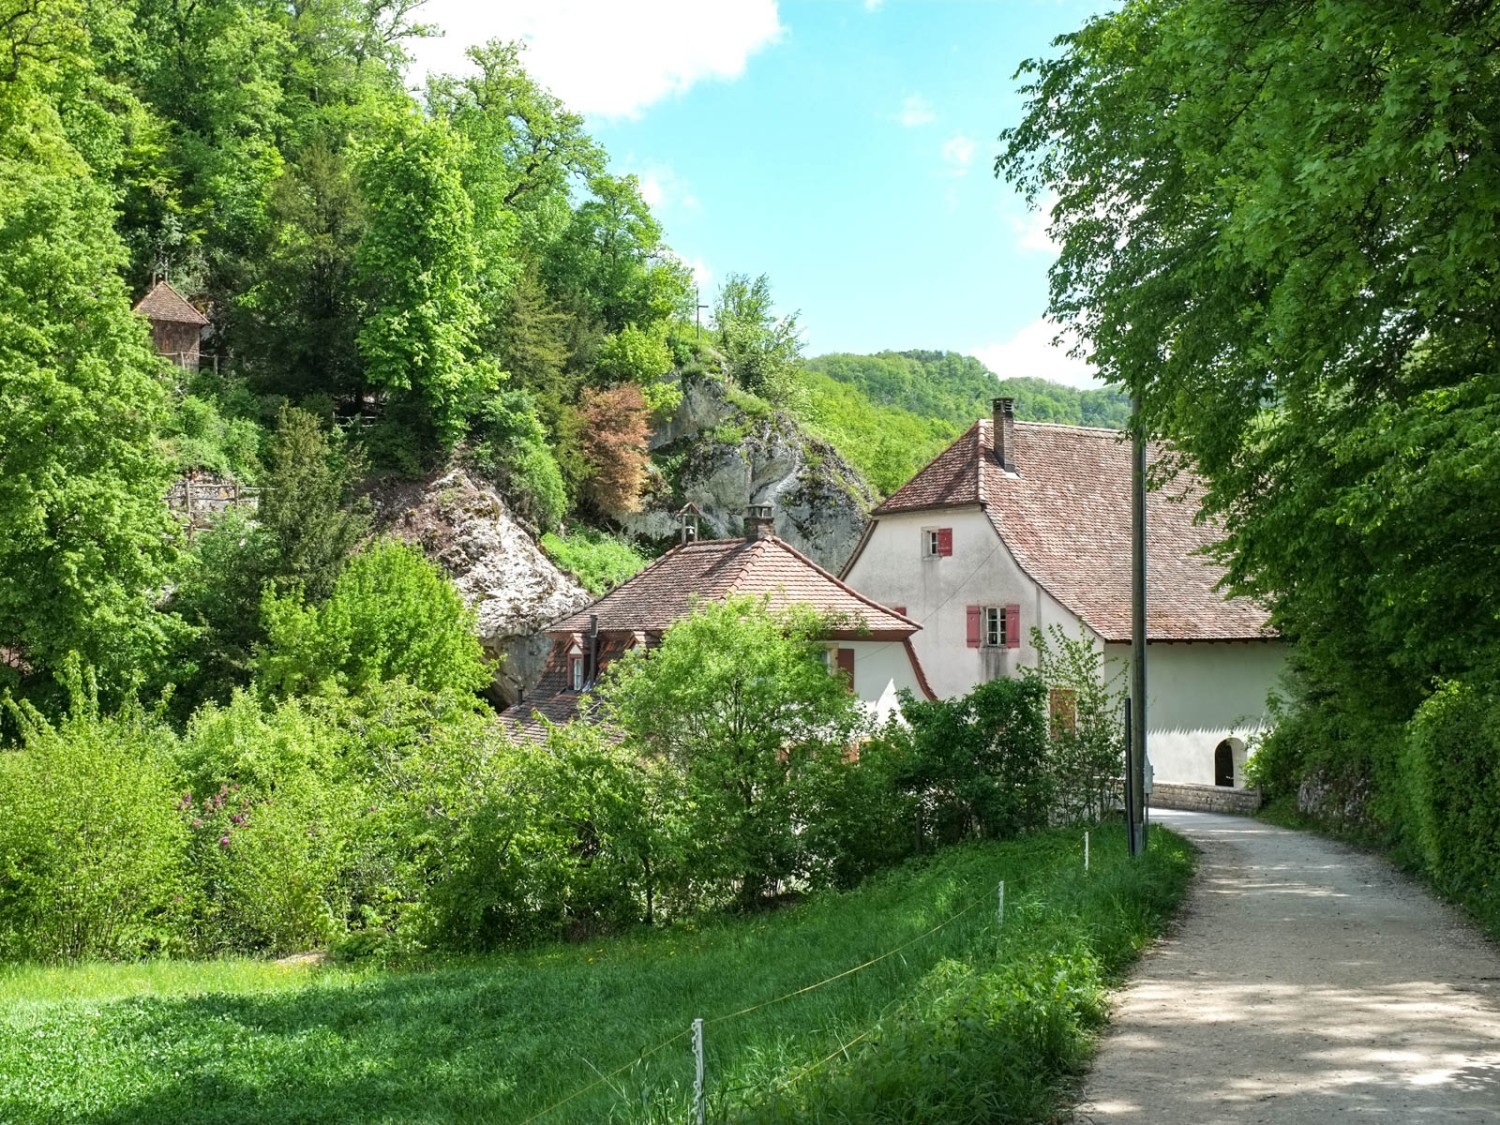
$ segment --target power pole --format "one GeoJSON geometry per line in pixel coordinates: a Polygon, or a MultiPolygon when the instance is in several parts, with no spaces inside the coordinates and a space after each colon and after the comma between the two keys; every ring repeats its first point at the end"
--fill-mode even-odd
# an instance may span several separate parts
{"type": "Polygon", "coordinates": [[[1146,807],[1145,780],[1147,715],[1146,698],[1147,609],[1146,602],[1146,446],[1138,392],[1132,396],[1132,475],[1131,479],[1132,539],[1132,644],[1130,705],[1128,710],[1127,767],[1127,811],[1130,856],[1140,856],[1146,851],[1146,807]]]}

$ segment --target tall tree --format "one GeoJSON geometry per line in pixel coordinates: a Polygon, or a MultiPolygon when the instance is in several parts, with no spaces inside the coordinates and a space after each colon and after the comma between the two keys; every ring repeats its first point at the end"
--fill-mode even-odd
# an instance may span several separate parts
{"type": "Polygon", "coordinates": [[[776,401],[784,400],[790,393],[802,345],[796,312],[777,318],[768,277],[763,274],[752,280],[747,275],[734,273],[726,277],[719,291],[714,310],[715,328],[726,357],[728,374],[745,389],[776,401]]]}
{"type": "Polygon", "coordinates": [[[0,84],[0,418],[0,646],[8,650],[0,675],[15,683],[19,664],[42,689],[53,681],[71,650],[101,671],[106,688],[120,690],[132,666],[161,649],[168,623],[152,610],[177,534],[163,502],[171,470],[158,436],[168,406],[164,367],[151,350],[145,322],[133,316],[120,273],[126,255],[113,227],[109,192],[94,181],[24,58],[13,81],[0,84]]]}
{"type": "MultiPolygon", "coordinates": [[[[1027,114],[1005,134],[996,169],[1036,199],[1056,193],[1052,232],[1063,248],[1051,275],[1052,312],[1077,327],[1104,376],[1140,392],[1148,420],[1208,476],[1207,506],[1225,524],[1233,587],[1274,600],[1275,622],[1298,642],[1305,713],[1340,714],[1323,731],[1344,755],[1370,754],[1369,722],[1397,724],[1410,716],[1436,676],[1492,676],[1500,666],[1500,324],[1494,292],[1500,273],[1500,55],[1500,4],[1447,2],[1138,0],[1059,39],[1056,57],[1028,64],[1027,114]]],[[[1370,768],[1389,779],[1390,761],[1370,768]]]]}

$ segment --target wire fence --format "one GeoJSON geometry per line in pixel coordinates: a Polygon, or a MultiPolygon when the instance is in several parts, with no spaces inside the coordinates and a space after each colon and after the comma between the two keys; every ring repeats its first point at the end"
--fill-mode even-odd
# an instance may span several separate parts
{"type": "MultiPolygon", "coordinates": [[[[894,957],[945,929],[989,901],[988,897],[981,897],[941,922],[873,958],[810,984],[740,1009],[701,1020],[703,1026],[721,1025],[814,992],[836,982],[852,977],[894,957]]],[[[663,1040],[608,1073],[596,1072],[597,1078],[569,1095],[524,1119],[519,1125],[531,1125],[609,1083],[617,1077],[674,1044],[692,1037],[694,1031],[689,1027],[663,1040]]],[[[875,1032],[895,1001],[883,1009],[879,1020],[826,1056],[800,1070],[779,1085],[777,1089],[787,1089],[804,1077],[832,1061],[875,1032]]]]}

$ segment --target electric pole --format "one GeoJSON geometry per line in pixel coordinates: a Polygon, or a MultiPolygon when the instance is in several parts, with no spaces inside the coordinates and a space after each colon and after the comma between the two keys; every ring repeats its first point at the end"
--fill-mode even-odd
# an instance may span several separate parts
{"type": "Polygon", "coordinates": [[[1131,686],[1128,710],[1126,798],[1130,856],[1140,856],[1146,851],[1146,683],[1147,622],[1146,589],[1146,447],[1139,396],[1132,394],[1131,554],[1132,564],[1132,639],[1131,686]]]}

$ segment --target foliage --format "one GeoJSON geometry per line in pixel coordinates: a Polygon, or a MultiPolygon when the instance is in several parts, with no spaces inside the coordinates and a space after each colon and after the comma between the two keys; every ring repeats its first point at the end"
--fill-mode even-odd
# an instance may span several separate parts
{"type": "Polygon", "coordinates": [[[753,906],[781,880],[795,873],[803,861],[797,827],[802,818],[800,780],[811,761],[828,755],[842,757],[863,726],[863,711],[842,681],[827,672],[826,645],[816,639],[825,623],[806,612],[772,613],[764,599],[739,597],[697,606],[691,616],[670,627],[650,655],[632,652],[608,667],[602,691],[612,720],[625,732],[627,744],[671,763],[684,774],[696,851],[687,868],[722,891],[734,886],[741,906],[753,906]]]}
{"type": "Polygon", "coordinates": [[[176,469],[180,472],[202,468],[245,485],[255,485],[261,470],[259,452],[262,435],[261,428],[247,418],[226,417],[214,400],[189,394],[177,400],[175,414],[166,427],[176,469]]]}
{"type": "Polygon", "coordinates": [[[902,696],[901,714],[907,726],[892,733],[908,743],[901,784],[921,799],[919,834],[924,841],[948,843],[967,838],[1003,838],[1047,824],[1058,784],[1050,769],[1046,713],[1046,690],[1040,680],[1002,678],[979,684],[967,696],[946,700],[916,700],[909,692],[902,696]]]}
{"type": "Polygon", "coordinates": [[[538,418],[529,395],[523,391],[503,391],[488,400],[481,412],[480,438],[473,450],[473,458],[483,470],[498,475],[500,485],[507,499],[523,517],[542,528],[556,527],[568,509],[568,498],[561,470],[549,446],[547,433],[538,418]]]}
{"type": "Polygon", "coordinates": [[[1500,108],[1493,44],[1500,15],[1491,5],[1323,3],[1216,4],[1205,0],[1148,0],[1095,19],[1060,41],[1056,57],[1029,64],[1028,112],[1006,134],[997,169],[1034,198],[1056,191],[1052,235],[1063,247],[1052,277],[1052,314],[1076,326],[1105,377],[1140,392],[1147,421],[1208,479],[1207,508],[1225,527],[1231,589],[1270,600],[1275,624],[1298,645],[1298,669],[1286,725],[1268,744],[1287,785],[1302,784],[1330,816],[1400,840],[1414,828],[1399,791],[1401,747],[1435,680],[1492,680],[1497,665],[1495,537],[1500,500],[1491,278],[1500,264],[1500,239],[1491,222],[1500,181],[1490,154],[1500,108]]]}
{"type": "Polygon", "coordinates": [[[714,327],[725,362],[726,373],[741,388],[773,402],[785,402],[792,398],[797,363],[803,347],[796,312],[776,318],[768,278],[763,274],[752,280],[745,274],[730,273],[724,280],[715,301],[714,327]]]}
{"type": "MultiPolygon", "coordinates": [[[[143,326],[132,314],[119,275],[125,251],[113,227],[110,193],[94,181],[51,106],[26,83],[16,81],[0,91],[0,399],[0,638],[0,645],[22,657],[29,670],[27,691],[58,695],[58,676],[70,651],[103,670],[106,683],[124,685],[137,664],[154,659],[169,642],[171,622],[151,609],[177,536],[162,501],[172,472],[159,436],[167,421],[166,383],[143,326]]],[[[0,673],[13,687],[19,680],[14,665],[4,661],[0,673]]]]}
{"type": "Polygon", "coordinates": [[[186,860],[186,831],[175,812],[170,732],[133,704],[110,716],[100,710],[96,682],[81,678],[76,661],[68,674],[74,694],[71,709],[53,725],[28,704],[11,705],[20,734],[20,749],[0,752],[0,954],[7,958],[45,961],[106,957],[131,957],[177,949],[175,919],[183,911],[181,889],[186,860]]]}
{"type": "Polygon", "coordinates": [[[545,1119],[571,1122],[685,1120],[691,1101],[691,1061],[682,1038],[652,1054],[649,1049],[686,1032],[691,1019],[758,1009],[710,1026],[711,1114],[732,1120],[1049,1120],[1055,1113],[1098,1025],[1101,996],[1162,925],[1188,884],[1192,853],[1166,831],[1155,831],[1145,859],[1129,859],[1120,830],[1096,833],[1092,870],[1084,877],[1077,832],[963,847],[892,872],[850,893],[827,893],[776,913],[454,960],[420,961],[397,973],[368,966],[293,966],[230,960],[13,970],[0,974],[0,1094],[17,1125],[97,1115],[113,1121],[320,1120],[521,1121],[591,1086],[545,1119]],[[899,947],[904,949],[843,981],[771,1007],[756,1007],[899,947]],[[1006,928],[993,928],[994,884],[1007,880],[1006,928]]]}
{"type": "Polygon", "coordinates": [[[619,514],[638,510],[640,493],[645,482],[647,465],[646,443],[650,432],[650,409],[639,387],[632,382],[604,390],[589,388],[584,391],[579,413],[581,453],[588,470],[583,493],[597,511],[607,514],[619,514]]]}
{"type": "Polygon", "coordinates": [[[647,405],[655,416],[669,414],[681,402],[682,392],[678,387],[661,382],[672,368],[673,356],[666,343],[664,331],[644,331],[629,323],[618,332],[603,339],[594,355],[596,373],[610,382],[632,382],[640,386],[647,405]]]}
{"type": "Polygon", "coordinates": [[[1071,637],[1055,624],[1045,634],[1038,628],[1031,629],[1030,641],[1037,654],[1036,668],[1023,670],[1023,677],[1036,679],[1048,693],[1050,764],[1056,790],[1054,820],[1075,823],[1102,819],[1125,771],[1124,703],[1127,692],[1123,681],[1127,669],[1121,668],[1114,677],[1107,677],[1103,652],[1087,637],[1071,637]]]}
{"type": "Polygon", "coordinates": [[[476,337],[483,313],[478,297],[479,261],[473,237],[473,204],[464,190],[461,169],[463,142],[439,121],[421,119],[414,113],[403,113],[389,123],[386,134],[361,157],[360,180],[371,220],[354,259],[354,284],[363,297],[362,323],[357,342],[368,379],[374,384],[410,394],[428,410],[440,438],[447,447],[456,442],[483,395],[495,388],[502,376],[494,361],[478,355],[476,337]]]}
{"type": "Polygon", "coordinates": [[[632,545],[605,532],[580,527],[569,531],[566,535],[544,534],[539,542],[548,555],[561,569],[573,573],[585,587],[596,595],[605,593],[632,577],[651,561],[636,550],[632,545]]]}
{"type": "Polygon", "coordinates": [[[1452,683],[1440,687],[1420,708],[1410,726],[1400,764],[1411,840],[1424,868],[1440,891],[1466,902],[1493,932],[1500,929],[1500,804],[1500,775],[1494,766],[1500,755],[1500,704],[1491,688],[1452,683]]]}
{"type": "Polygon", "coordinates": [[[270,573],[260,577],[273,583],[280,591],[300,587],[307,598],[317,602],[328,595],[350,554],[371,526],[366,502],[355,502],[352,493],[361,465],[356,451],[329,439],[315,417],[303,409],[282,407],[268,453],[268,462],[255,518],[270,542],[272,557],[270,573]]]}
{"type": "Polygon", "coordinates": [[[297,591],[282,595],[269,593],[262,604],[268,639],[257,660],[262,683],[287,696],[332,688],[358,695],[374,681],[403,678],[423,691],[477,692],[490,682],[490,672],[478,641],[474,615],[445,576],[414,547],[389,539],[378,539],[349,561],[325,603],[308,605],[297,591]]]}

